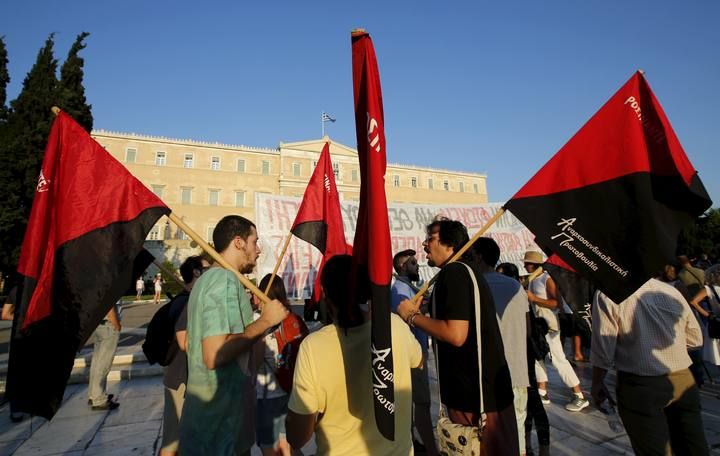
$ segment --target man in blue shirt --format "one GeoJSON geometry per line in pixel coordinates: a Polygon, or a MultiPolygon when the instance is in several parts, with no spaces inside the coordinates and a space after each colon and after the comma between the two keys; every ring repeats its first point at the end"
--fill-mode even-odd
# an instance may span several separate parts
{"type": "MultiPolygon", "coordinates": [[[[414,425],[418,432],[428,455],[433,456],[438,454],[435,443],[430,411],[430,396],[427,370],[425,364],[428,357],[428,335],[419,328],[411,327],[411,330],[421,347],[423,355],[423,363],[420,367],[411,370],[412,378],[412,395],[414,407],[414,425]]],[[[419,280],[419,268],[414,250],[409,249],[397,253],[393,259],[393,264],[396,274],[395,280],[391,288],[391,310],[397,313],[397,307],[402,300],[413,298],[418,290],[412,283],[419,280]]]]}

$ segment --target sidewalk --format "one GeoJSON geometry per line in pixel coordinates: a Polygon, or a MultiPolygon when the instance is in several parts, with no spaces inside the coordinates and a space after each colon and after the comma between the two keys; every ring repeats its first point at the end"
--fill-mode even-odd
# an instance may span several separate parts
{"type": "MultiPolygon", "coordinates": [[[[121,405],[116,411],[91,411],[87,404],[87,384],[68,385],[63,406],[50,423],[40,418],[27,419],[17,424],[10,422],[8,405],[0,406],[0,456],[11,455],[22,456],[79,455],[128,455],[139,456],[156,454],[160,443],[163,402],[162,376],[123,379],[109,382],[109,392],[116,395],[121,405]]],[[[551,455],[612,455],[633,454],[626,434],[614,434],[609,428],[605,416],[591,406],[579,413],[566,412],[563,405],[570,400],[570,392],[563,387],[555,371],[551,367],[549,392],[552,403],[546,407],[551,426],[551,455]]],[[[713,455],[720,455],[720,384],[706,384],[701,394],[705,432],[713,455]]],[[[589,395],[591,369],[589,364],[581,363],[577,368],[583,390],[589,395]]],[[[303,449],[306,455],[314,454],[315,448],[313,441],[303,449]]],[[[720,382],[720,369],[711,369],[715,380],[720,382]]],[[[435,381],[434,363],[430,362],[431,383],[435,381]]],[[[437,413],[437,399],[433,391],[433,413],[437,413]]],[[[615,390],[612,375],[609,379],[611,391],[615,390]]],[[[252,455],[260,455],[259,449],[255,447],[252,455]]],[[[537,441],[534,435],[533,442],[537,452],[537,441]]]]}

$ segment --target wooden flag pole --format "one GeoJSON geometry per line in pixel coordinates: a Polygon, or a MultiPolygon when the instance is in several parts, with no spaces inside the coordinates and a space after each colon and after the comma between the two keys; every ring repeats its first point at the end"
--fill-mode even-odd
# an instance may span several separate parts
{"type": "Polygon", "coordinates": [[[180,228],[219,264],[223,267],[233,272],[244,286],[261,299],[263,302],[268,303],[271,301],[265,293],[258,288],[246,277],[233,267],[212,247],[206,242],[193,230],[172,211],[167,217],[180,228]]]}
{"type": "MultiPolygon", "coordinates": [[[[489,219],[486,223],[473,237],[445,263],[448,264],[458,260],[493,224],[503,215],[505,211],[504,207],[501,207],[494,216],[489,219]]],[[[435,282],[439,274],[436,274],[426,283],[423,286],[417,293],[413,299],[414,300],[425,294],[430,286],[435,282]]]]}
{"type": "Polygon", "coordinates": [[[271,286],[274,280],[276,274],[278,270],[289,245],[289,243],[293,235],[289,233],[285,241],[284,245],[280,254],[277,260],[271,276],[264,292],[266,295],[269,294],[271,286]]]}

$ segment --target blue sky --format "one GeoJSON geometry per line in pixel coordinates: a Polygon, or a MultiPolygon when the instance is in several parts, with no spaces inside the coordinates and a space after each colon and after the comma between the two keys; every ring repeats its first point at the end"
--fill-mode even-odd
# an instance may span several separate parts
{"type": "Polygon", "coordinates": [[[365,27],[373,37],[380,69],[385,111],[388,158],[391,162],[487,173],[490,201],[503,202],[513,195],[636,70],[641,67],[714,201],[720,206],[720,154],[717,133],[720,123],[720,1],[522,1],[508,2],[344,1],[206,2],[126,0],[122,2],[76,0],[63,2],[6,0],[0,3],[0,35],[6,35],[12,80],[8,98],[14,98],[49,32],[56,32],[56,56],[61,62],[78,32],[91,32],[85,51],[85,84],[97,128],[120,131],[275,148],[279,142],[315,139],[321,135],[320,114],[324,110],[338,119],[325,130],[334,140],[355,147],[349,32],[354,27],[365,27]]]}

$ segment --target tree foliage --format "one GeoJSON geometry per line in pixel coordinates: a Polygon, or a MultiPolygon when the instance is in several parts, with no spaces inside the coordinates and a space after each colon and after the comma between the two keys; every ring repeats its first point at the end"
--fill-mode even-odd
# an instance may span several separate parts
{"type": "Polygon", "coordinates": [[[678,252],[694,257],[703,253],[707,254],[715,260],[720,259],[720,208],[715,208],[709,210],[695,221],[695,223],[684,230],[679,237],[678,246],[678,252]]]}
{"type": "Polygon", "coordinates": [[[21,93],[10,105],[10,110],[4,130],[2,147],[0,147],[0,180],[4,186],[4,196],[0,201],[0,272],[6,277],[16,270],[20,250],[32,203],[46,143],[53,117],[50,108],[57,103],[57,61],[53,56],[54,36],[50,35],[43,48],[39,51],[35,64],[25,78],[21,93]]]}
{"type": "Polygon", "coordinates": [[[7,85],[9,84],[10,80],[9,74],[7,69],[8,59],[6,46],[4,41],[4,37],[0,37],[0,128],[2,128],[2,124],[7,120],[8,110],[6,105],[7,97],[7,85]]]}
{"type": "Polygon", "coordinates": [[[87,104],[83,83],[84,73],[83,69],[84,65],[84,59],[78,55],[81,50],[85,48],[84,40],[89,36],[89,32],[82,32],[77,37],[71,48],[65,61],[61,68],[61,77],[59,82],[58,91],[59,105],[63,110],[77,121],[88,133],[91,132],[93,125],[93,119],[91,111],[91,105],[87,104]]]}

